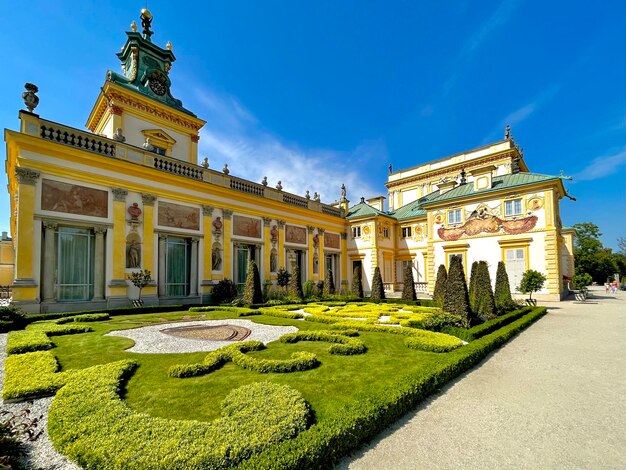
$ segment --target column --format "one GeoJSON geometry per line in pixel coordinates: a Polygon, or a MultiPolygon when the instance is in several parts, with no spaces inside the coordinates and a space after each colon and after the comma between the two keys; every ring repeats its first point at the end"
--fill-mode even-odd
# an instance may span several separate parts
{"type": "Polygon", "coordinates": [[[318,226],[319,252],[319,276],[320,280],[324,280],[326,276],[326,270],[327,268],[325,264],[324,241],[324,235],[325,229],[318,226]]]}
{"type": "Polygon", "coordinates": [[[435,268],[436,270],[435,261],[434,236],[434,214],[431,212],[427,212],[427,229],[428,233],[427,242],[427,255],[425,261],[427,268],[426,274],[428,285],[427,289],[429,294],[433,295],[436,278],[435,268]]]}
{"type": "Polygon", "coordinates": [[[120,188],[112,188],[113,200],[113,239],[112,278],[110,284],[110,292],[112,297],[127,297],[127,284],[125,278],[126,245],[125,234],[126,221],[125,218],[125,204],[128,191],[120,188]]]}
{"type": "Polygon", "coordinates": [[[152,281],[142,290],[142,296],[155,296],[157,292],[156,286],[154,281],[155,277],[154,258],[154,207],[157,197],[155,195],[143,193],[141,194],[143,205],[143,232],[142,241],[143,251],[141,259],[143,269],[151,272],[152,281]]]}
{"type": "Polygon", "coordinates": [[[34,221],[35,193],[37,181],[40,176],[38,171],[19,167],[14,169],[18,184],[16,207],[15,263],[15,277],[13,285],[13,301],[29,301],[36,302],[38,296],[36,283],[34,279],[34,259],[33,255],[34,241],[34,221]]]}
{"type": "Polygon", "coordinates": [[[199,240],[196,238],[191,238],[191,248],[190,271],[190,296],[198,296],[198,249],[199,240]]]}
{"type": "Polygon", "coordinates": [[[285,239],[285,226],[286,222],[283,220],[277,220],[278,230],[279,228],[278,245],[278,268],[282,268],[286,269],[285,250],[285,245],[284,247],[285,239]]]}
{"type": "Polygon", "coordinates": [[[340,282],[335,280],[336,288],[341,289],[347,290],[349,285],[348,278],[348,263],[347,240],[347,233],[342,231],[341,236],[341,278],[340,282]]]}
{"type": "Polygon", "coordinates": [[[263,247],[263,260],[264,258],[263,273],[262,280],[270,280],[270,267],[271,245],[271,236],[270,232],[272,219],[269,217],[263,217],[264,227],[263,240],[264,244],[263,247]]]}
{"type": "Polygon", "coordinates": [[[108,229],[103,226],[95,226],[94,229],[95,237],[94,258],[94,300],[104,300],[104,274],[105,270],[104,241],[104,235],[108,229]]]}
{"type": "Polygon", "coordinates": [[[55,269],[56,259],[55,234],[59,224],[49,221],[44,221],[43,224],[44,230],[43,277],[41,284],[42,284],[42,296],[44,302],[51,302],[55,300],[55,269]]]}
{"type": "Polygon", "coordinates": [[[307,226],[308,236],[308,267],[307,271],[308,275],[304,278],[304,273],[302,273],[303,283],[307,280],[313,280],[314,276],[313,270],[314,256],[315,250],[313,238],[315,228],[312,226],[307,226]]]}
{"type": "Polygon", "coordinates": [[[158,294],[160,298],[166,296],[166,247],[167,235],[159,234],[158,259],[158,294]]]}
{"type": "Polygon", "coordinates": [[[212,206],[204,205],[202,206],[203,220],[203,230],[204,234],[203,243],[203,264],[201,288],[203,294],[208,294],[212,278],[212,230],[212,216],[214,208],[212,206]]]}
{"type": "Polygon", "coordinates": [[[224,278],[228,278],[232,280],[233,275],[232,270],[233,265],[232,256],[231,236],[232,230],[231,228],[233,211],[228,209],[222,209],[223,217],[223,250],[224,254],[223,259],[223,268],[224,278]]]}

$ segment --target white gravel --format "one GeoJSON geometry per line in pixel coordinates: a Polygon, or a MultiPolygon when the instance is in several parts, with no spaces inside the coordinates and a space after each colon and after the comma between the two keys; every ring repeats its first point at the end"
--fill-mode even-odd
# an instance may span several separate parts
{"type": "MultiPolygon", "coordinates": [[[[25,446],[26,454],[24,458],[25,467],[30,469],[53,470],[78,470],[82,469],[60,454],[54,449],[47,432],[47,424],[48,410],[53,397],[48,397],[29,401],[16,403],[5,403],[0,397],[0,409],[14,413],[18,413],[25,409],[30,409],[30,418],[38,418],[38,423],[37,430],[43,431],[36,440],[32,442],[25,442],[25,446]]],[[[0,390],[3,389],[5,369],[7,334],[0,334],[0,390]]]]}
{"type": "Polygon", "coordinates": [[[212,351],[233,343],[224,341],[213,341],[190,339],[172,336],[161,332],[160,330],[173,327],[192,326],[211,326],[234,325],[249,328],[252,332],[245,341],[259,340],[265,344],[277,340],[285,334],[298,332],[298,328],[291,326],[277,326],[255,323],[249,320],[234,319],[226,320],[212,320],[170,323],[147,326],[133,329],[114,331],[109,332],[105,336],[116,336],[129,338],[136,342],[134,346],[126,350],[127,352],[160,354],[165,353],[186,353],[208,351],[212,351]]]}

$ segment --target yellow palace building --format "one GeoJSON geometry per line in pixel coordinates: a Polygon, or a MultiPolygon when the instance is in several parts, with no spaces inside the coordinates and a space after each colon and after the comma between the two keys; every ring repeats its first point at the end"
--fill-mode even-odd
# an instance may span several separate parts
{"type": "Polygon", "coordinates": [[[151,13],[142,11],[142,33],[134,23],[119,57],[123,73],[109,72],[87,120],[86,132],[44,119],[34,112],[39,100],[36,85],[27,84],[23,95],[27,110],[20,111],[20,131],[5,130],[7,174],[11,205],[11,234],[15,258],[12,286],[14,303],[29,312],[111,308],[130,305],[140,292],[128,280],[129,274],[141,269],[150,269],[154,282],[141,292],[146,305],[209,302],[211,288],[224,277],[243,285],[250,260],[259,264],[262,281],[275,283],[277,269],[300,267],[302,280],[320,281],[330,269],[338,288],[348,289],[355,265],[362,265],[365,291],[370,289],[374,268],[380,266],[387,291],[401,290],[402,268],[410,264],[420,290],[432,293],[437,265],[447,264],[451,255],[462,256],[467,269],[475,259],[488,260],[494,279],[497,262],[504,259],[513,287],[523,271],[531,267],[548,275],[548,282],[538,298],[561,299],[567,292],[563,279],[573,274],[572,231],[562,228],[558,201],[567,195],[561,177],[530,173],[517,146],[507,133],[503,141],[387,175],[389,210],[385,210],[382,196],[350,206],[343,187],[339,201],[325,205],[318,196],[301,196],[283,191],[280,182],[275,187],[232,176],[226,166],[219,172],[198,161],[199,130],[206,124],[171,94],[170,72],[175,58],[170,43],[163,49],[151,41],[151,13]]]}

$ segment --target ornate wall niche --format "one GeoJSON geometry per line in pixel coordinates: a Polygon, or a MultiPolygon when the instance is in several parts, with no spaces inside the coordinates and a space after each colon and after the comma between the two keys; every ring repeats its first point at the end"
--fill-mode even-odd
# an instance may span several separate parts
{"type": "Polygon", "coordinates": [[[139,236],[136,232],[130,232],[126,238],[126,268],[131,269],[141,268],[141,240],[139,236]]]}
{"type": "Polygon", "coordinates": [[[212,247],[212,256],[211,260],[212,266],[212,271],[222,271],[222,247],[220,243],[214,243],[212,247]]]}

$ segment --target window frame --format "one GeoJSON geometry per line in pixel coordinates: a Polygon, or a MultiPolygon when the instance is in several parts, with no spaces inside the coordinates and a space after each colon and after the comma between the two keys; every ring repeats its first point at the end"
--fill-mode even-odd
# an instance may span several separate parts
{"type": "Polygon", "coordinates": [[[401,230],[402,238],[411,238],[412,236],[412,227],[410,226],[403,226],[405,227],[401,227],[401,230]]]}
{"type": "Polygon", "coordinates": [[[458,225],[462,223],[463,223],[463,212],[462,208],[453,208],[455,209],[450,209],[446,211],[446,219],[447,225],[458,225]],[[453,214],[457,214],[458,212],[458,219],[457,221],[455,216],[455,221],[451,221],[451,215],[453,214]]]}
{"type": "Polygon", "coordinates": [[[361,233],[361,225],[351,226],[352,238],[354,239],[361,238],[362,234],[361,233]]]}
{"type": "Polygon", "coordinates": [[[525,210],[524,206],[523,197],[517,197],[515,198],[507,199],[503,201],[503,213],[505,217],[517,217],[523,215],[525,210]],[[514,212],[516,203],[517,201],[519,204],[519,212],[508,213],[506,208],[510,205],[514,212]]]}

